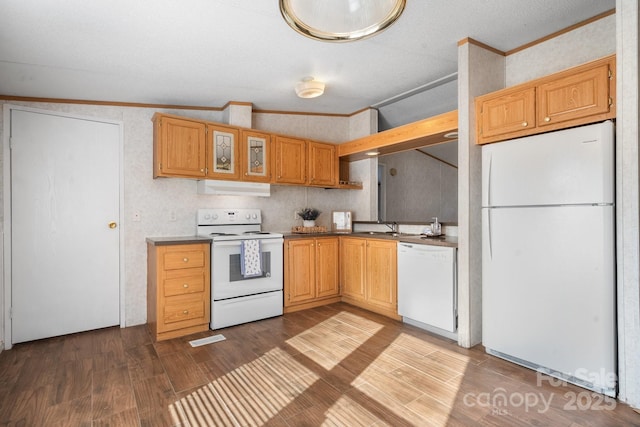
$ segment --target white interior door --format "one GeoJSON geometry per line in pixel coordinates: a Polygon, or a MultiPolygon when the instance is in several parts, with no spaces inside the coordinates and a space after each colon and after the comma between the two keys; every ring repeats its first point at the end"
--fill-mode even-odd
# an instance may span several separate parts
{"type": "Polygon", "coordinates": [[[11,276],[12,343],[16,343],[119,324],[119,277],[120,176],[119,167],[120,128],[117,124],[14,109],[11,113],[11,276]]]}

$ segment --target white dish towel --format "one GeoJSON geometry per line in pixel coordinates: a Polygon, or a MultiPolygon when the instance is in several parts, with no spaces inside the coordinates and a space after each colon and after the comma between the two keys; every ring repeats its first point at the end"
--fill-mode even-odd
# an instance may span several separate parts
{"type": "Polygon", "coordinates": [[[240,256],[241,266],[241,273],[243,277],[254,277],[262,275],[261,262],[261,257],[260,240],[243,240],[241,243],[241,252],[240,256]]]}

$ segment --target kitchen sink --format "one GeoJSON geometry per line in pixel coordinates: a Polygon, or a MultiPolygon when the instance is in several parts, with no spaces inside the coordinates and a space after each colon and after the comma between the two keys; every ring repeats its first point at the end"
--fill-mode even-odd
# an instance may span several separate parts
{"type": "Polygon", "coordinates": [[[364,234],[377,235],[383,235],[395,237],[406,236],[419,236],[419,234],[407,233],[388,231],[369,231],[367,232],[363,232],[364,234]]]}

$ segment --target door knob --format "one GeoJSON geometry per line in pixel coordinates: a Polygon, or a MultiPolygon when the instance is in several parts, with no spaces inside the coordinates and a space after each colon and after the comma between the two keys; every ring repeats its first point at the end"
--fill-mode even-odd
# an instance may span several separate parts
{"type": "Polygon", "coordinates": [[[111,229],[115,229],[117,227],[117,223],[114,221],[112,221],[108,223],[108,227],[111,229]]]}

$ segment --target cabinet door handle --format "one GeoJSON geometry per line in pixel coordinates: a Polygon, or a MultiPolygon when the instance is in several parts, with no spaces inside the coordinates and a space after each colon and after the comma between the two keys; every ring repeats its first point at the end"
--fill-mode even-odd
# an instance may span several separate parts
{"type": "Polygon", "coordinates": [[[184,310],[183,313],[184,315],[185,313],[185,315],[189,313],[188,310],[184,310]]]}
{"type": "Polygon", "coordinates": [[[550,122],[551,121],[550,117],[545,117],[544,120],[546,122],[550,122]]]}
{"type": "Polygon", "coordinates": [[[529,126],[528,125],[528,122],[524,121],[523,123],[522,121],[522,126],[525,127],[529,126]]]}
{"type": "Polygon", "coordinates": [[[185,263],[189,261],[189,258],[185,257],[183,258],[183,262],[185,262],[185,263]]]}
{"type": "Polygon", "coordinates": [[[189,287],[188,283],[184,283],[183,286],[183,288],[188,288],[189,287]]]}

